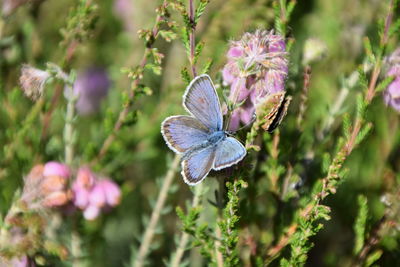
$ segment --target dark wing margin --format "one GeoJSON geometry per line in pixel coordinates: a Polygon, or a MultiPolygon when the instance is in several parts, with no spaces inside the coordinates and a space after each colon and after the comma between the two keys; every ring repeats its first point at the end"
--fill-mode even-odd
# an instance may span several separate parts
{"type": "Polygon", "coordinates": [[[221,108],[218,96],[214,86],[211,79],[208,75],[204,74],[193,79],[187,88],[183,97],[183,105],[189,113],[190,113],[200,121],[206,126],[214,131],[222,130],[223,125],[223,121],[221,108]]]}

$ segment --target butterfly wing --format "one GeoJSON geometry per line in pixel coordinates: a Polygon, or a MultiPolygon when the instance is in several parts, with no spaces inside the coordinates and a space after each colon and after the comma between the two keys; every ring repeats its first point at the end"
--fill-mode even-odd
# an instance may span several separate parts
{"type": "Polygon", "coordinates": [[[199,121],[195,118],[188,116],[181,115],[179,116],[172,116],[165,119],[162,124],[161,128],[161,132],[163,137],[170,149],[177,153],[183,153],[187,151],[191,148],[198,145],[203,142],[206,141],[209,134],[209,130],[199,121]]]}
{"type": "Polygon", "coordinates": [[[181,173],[185,182],[190,185],[195,185],[201,182],[208,174],[212,168],[214,164],[216,153],[216,146],[210,146],[200,151],[198,151],[191,153],[186,157],[182,161],[182,171],[181,173]]]}
{"type": "Polygon", "coordinates": [[[187,110],[190,113],[195,117],[202,123],[209,128],[214,131],[222,130],[223,125],[223,121],[220,103],[214,86],[211,79],[208,75],[201,75],[194,78],[187,88],[185,93],[183,97],[183,105],[187,110]]]}
{"type": "Polygon", "coordinates": [[[217,145],[214,165],[213,169],[218,170],[234,165],[243,159],[247,153],[245,148],[244,147],[239,141],[232,137],[227,137],[217,145]]]}
{"type": "Polygon", "coordinates": [[[276,114],[271,122],[269,126],[266,130],[270,133],[272,133],[281,123],[283,119],[286,115],[287,113],[288,107],[291,101],[291,97],[289,95],[288,97],[284,99],[276,113],[276,114]]]}
{"type": "Polygon", "coordinates": [[[288,106],[291,100],[291,97],[285,97],[285,91],[283,91],[267,96],[266,99],[256,108],[262,112],[269,112],[265,115],[261,114],[264,118],[264,122],[261,127],[265,130],[271,133],[281,122],[287,112],[288,106]]]}

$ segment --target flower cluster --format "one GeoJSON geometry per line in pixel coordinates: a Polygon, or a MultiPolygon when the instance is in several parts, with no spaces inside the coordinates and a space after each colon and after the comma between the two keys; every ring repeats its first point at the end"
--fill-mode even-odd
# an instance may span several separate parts
{"type": "Polygon", "coordinates": [[[386,76],[392,76],[396,77],[394,79],[389,85],[385,91],[383,97],[384,95],[384,100],[387,106],[388,105],[389,105],[396,110],[400,112],[400,48],[398,48],[385,60],[388,62],[386,62],[389,67],[386,76]]]}
{"type": "Polygon", "coordinates": [[[70,188],[70,182],[71,172],[67,165],[56,162],[49,162],[44,165],[36,165],[26,177],[23,191],[21,199],[30,210],[36,210],[48,208],[64,207],[71,205],[83,210],[83,214],[86,219],[91,220],[96,219],[102,210],[106,210],[119,204],[121,193],[118,185],[109,179],[104,178],[100,179],[87,167],[83,167],[79,169],[75,180],[70,188]]]}
{"type": "Polygon", "coordinates": [[[230,48],[227,54],[228,61],[223,70],[223,79],[225,84],[230,86],[230,94],[229,99],[233,104],[242,103],[240,107],[234,110],[230,121],[229,130],[234,131],[238,129],[241,122],[248,125],[252,119],[257,101],[268,95],[285,90],[285,82],[288,72],[288,62],[286,58],[286,47],[284,38],[270,31],[257,30],[255,33],[245,33],[241,40],[231,42],[230,48]]]}
{"type": "Polygon", "coordinates": [[[22,195],[21,199],[29,208],[34,210],[37,209],[62,206],[68,203],[72,198],[71,192],[67,187],[70,174],[70,170],[66,165],[56,162],[49,162],[44,165],[36,165],[27,176],[26,176],[22,195]]]}
{"type": "Polygon", "coordinates": [[[89,168],[83,167],[79,169],[75,182],[72,184],[72,189],[74,193],[74,205],[83,210],[84,217],[88,220],[93,220],[99,215],[101,210],[106,210],[119,204],[121,195],[120,189],[115,183],[108,179],[99,179],[93,174],[89,168]]]}

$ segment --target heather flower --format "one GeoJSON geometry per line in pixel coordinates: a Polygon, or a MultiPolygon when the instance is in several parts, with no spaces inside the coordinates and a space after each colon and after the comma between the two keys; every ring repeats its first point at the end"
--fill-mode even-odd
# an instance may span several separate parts
{"type": "Polygon", "coordinates": [[[245,124],[249,124],[254,116],[255,106],[259,100],[270,94],[276,93],[284,90],[285,81],[288,71],[288,65],[286,57],[286,45],[283,37],[279,35],[275,35],[272,31],[266,31],[258,30],[254,33],[245,33],[240,41],[233,41],[227,55],[228,61],[223,70],[223,79],[225,84],[230,86],[230,93],[229,100],[234,104],[244,103],[232,113],[231,122],[229,126],[229,130],[234,131],[238,129],[241,122],[245,124]]]}
{"type": "Polygon", "coordinates": [[[5,259],[4,259],[0,257],[0,266],[20,267],[34,267],[36,266],[35,263],[26,256],[23,256],[19,257],[15,257],[9,260],[5,259]]]}
{"type": "Polygon", "coordinates": [[[394,79],[389,85],[385,91],[383,95],[386,105],[389,105],[396,110],[400,112],[400,48],[398,48],[386,59],[386,63],[389,69],[386,74],[386,76],[392,76],[396,77],[394,79]]]}
{"type": "Polygon", "coordinates": [[[21,200],[27,204],[30,209],[41,209],[47,207],[58,207],[67,204],[71,198],[71,193],[67,188],[68,180],[70,173],[69,169],[66,165],[56,162],[50,162],[44,165],[37,165],[33,167],[31,171],[26,177],[21,200]]]}
{"type": "Polygon", "coordinates": [[[85,115],[90,114],[95,112],[99,109],[100,105],[102,99],[107,96],[108,90],[110,86],[110,81],[107,74],[105,70],[100,68],[91,68],[79,74],[73,88],[75,94],[79,96],[76,105],[77,110],[80,114],[85,115]]]}
{"type": "Polygon", "coordinates": [[[108,179],[99,179],[87,168],[81,168],[78,172],[76,180],[73,185],[74,199],[74,204],[83,211],[83,216],[88,220],[93,220],[98,217],[101,211],[106,210],[111,207],[114,207],[119,204],[121,193],[119,187],[112,181],[108,179]]]}
{"type": "Polygon", "coordinates": [[[44,89],[45,83],[51,76],[49,72],[38,69],[37,69],[29,65],[24,64],[21,69],[20,83],[25,95],[32,99],[32,100],[36,100],[40,97],[42,96],[44,89]]]}

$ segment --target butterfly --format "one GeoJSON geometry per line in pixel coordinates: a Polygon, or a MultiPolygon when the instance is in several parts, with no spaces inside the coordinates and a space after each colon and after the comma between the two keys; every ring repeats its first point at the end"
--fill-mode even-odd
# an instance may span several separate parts
{"type": "Polygon", "coordinates": [[[200,75],[193,79],[187,88],[183,96],[183,106],[190,115],[180,115],[168,117],[162,122],[161,129],[161,133],[169,148],[175,152],[182,155],[182,159],[181,163],[182,169],[181,173],[185,182],[190,185],[195,185],[201,182],[208,174],[212,170],[220,170],[236,164],[244,158],[247,152],[243,145],[236,139],[223,129],[223,118],[220,104],[217,93],[211,79],[208,75],[200,75]]]}
{"type": "Polygon", "coordinates": [[[287,113],[288,107],[291,101],[291,96],[285,97],[285,91],[282,91],[268,96],[262,105],[263,111],[269,110],[268,114],[264,116],[263,120],[266,121],[260,126],[265,130],[271,133],[278,127],[287,113]]]}

